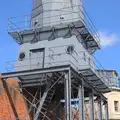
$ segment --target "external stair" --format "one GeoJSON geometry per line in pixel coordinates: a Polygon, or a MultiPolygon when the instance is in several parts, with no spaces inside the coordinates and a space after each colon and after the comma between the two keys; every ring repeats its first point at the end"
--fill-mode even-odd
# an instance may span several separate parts
{"type": "Polygon", "coordinates": [[[35,115],[34,120],[43,120],[48,116],[46,116],[48,109],[48,105],[50,104],[55,93],[56,87],[57,82],[58,84],[58,79],[59,79],[61,75],[58,73],[52,73],[54,74],[50,77],[49,81],[50,81],[46,86],[44,93],[41,99],[37,110],[35,115]]]}

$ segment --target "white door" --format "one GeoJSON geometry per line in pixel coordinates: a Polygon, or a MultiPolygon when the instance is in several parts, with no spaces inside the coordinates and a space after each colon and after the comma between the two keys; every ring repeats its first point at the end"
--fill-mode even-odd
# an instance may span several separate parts
{"type": "Polygon", "coordinates": [[[36,49],[30,50],[30,68],[33,69],[43,68],[44,66],[44,58],[45,54],[44,50],[45,52],[44,48],[40,49],[36,49]]]}

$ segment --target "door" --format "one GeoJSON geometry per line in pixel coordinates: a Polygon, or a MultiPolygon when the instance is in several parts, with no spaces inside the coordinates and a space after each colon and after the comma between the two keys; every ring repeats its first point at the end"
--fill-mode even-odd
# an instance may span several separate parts
{"type": "Polygon", "coordinates": [[[43,48],[39,49],[34,49],[30,50],[30,68],[33,69],[44,68],[44,61],[45,53],[45,49],[43,48]]]}

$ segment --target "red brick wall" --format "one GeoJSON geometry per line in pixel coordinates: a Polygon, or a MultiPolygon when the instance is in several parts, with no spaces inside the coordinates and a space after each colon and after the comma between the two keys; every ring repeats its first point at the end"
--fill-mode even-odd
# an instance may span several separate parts
{"type": "MultiPolygon", "coordinates": [[[[15,80],[11,79],[7,79],[7,83],[9,91],[15,107],[18,115],[20,119],[26,118],[24,119],[26,120],[30,120],[29,114],[28,113],[27,108],[25,104],[24,99],[20,93],[19,92],[18,82],[15,80]],[[15,89],[12,88],[14,87],[15,89]]],[[[1,90],[0,95],[0,119],[9,119],[7,120],[13,119],[15,118],[14,113],[12,109],[11,105],[5,90],[3,87],[2,81],[0,79],[0,86],[1,90]]]]}

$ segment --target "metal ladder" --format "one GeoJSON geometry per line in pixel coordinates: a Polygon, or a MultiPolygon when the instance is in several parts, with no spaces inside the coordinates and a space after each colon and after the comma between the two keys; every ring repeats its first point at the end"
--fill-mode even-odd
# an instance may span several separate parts
{"type": "Polygon", "coordinates": [[[47,85],[44,93],[40,101],[40,103],[37,110],[35,115],[34,120],[39,120],[37,119],[42,120],[43,120],[48,117],[45,115],[47,114],[48,106],[51,102],[54,95],[56,89],[56,85],[53,86],[53,85],[59,78],[60,77],[59,74],[55,73],[54,73],[49,80],[50,81],[47,85]]]}

